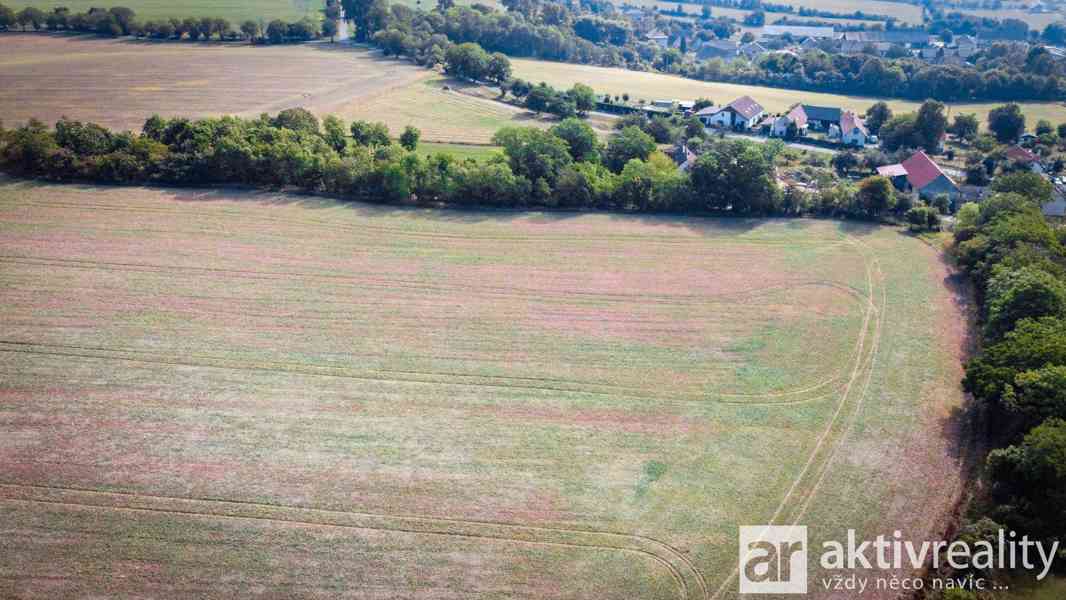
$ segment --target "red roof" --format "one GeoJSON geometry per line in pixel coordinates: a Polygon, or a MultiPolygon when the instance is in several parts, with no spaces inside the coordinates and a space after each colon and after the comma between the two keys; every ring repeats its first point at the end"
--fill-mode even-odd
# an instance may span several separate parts
{"type": "Polygon", "coordinates": [[[950,180],[937,164],[932,161],[923,151],[919,151],[901,163],[903,167],[906,171],[908,180],[912,187],[917,190],[921,190],[939,177],[944,176],[950,180]]]}
{"type": "Polygon", "coordinates": [[[743,96],[730,103],[726,108],[732,109],[746,119],[750,119],[764,111],[763,107],[750,96],[743,96]]]}
{"type": "Polygon", "coordinates": [[[1024,163],[1038,162],[1041,159],[1036,154],[1025,148],[1018,146],[1012,146],[1006,150],[1005,155],[1011,160],[1024,163]]]}
{"type": "Polygon", "coordinates": [[[868,135],[864,122],[854,113],[850,111],[846,111],[841,115],[840,122],[840,127],[842,134],[849,134],[854,129],[859,129],[864,135],[868,135]]]}
{"type": "Polygon", "coordinates": [[[797,105],[786,115],[791,121],[795,123],[797,127],[802,128],[807,126],[808,122],[806,113],[802,105],[797,105]]]}

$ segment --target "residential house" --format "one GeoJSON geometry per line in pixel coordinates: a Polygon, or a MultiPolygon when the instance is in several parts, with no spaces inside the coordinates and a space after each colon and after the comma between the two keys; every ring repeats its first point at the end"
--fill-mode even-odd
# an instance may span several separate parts
{"type": "Polygon", "coordinates": [[[665,48],[669,47],[669,36],[666,34],[658,30],[653,30],[644,35],[646,40],[653,42],[665,48]]]}
{"type": "Polygon", "coordinates": [[[799,45],[801,49],[806,50],[804,51],[819,49],[820,47],[818,41],[812,37],[806,37],[799,45]]]}
{"type": "Polygon", "coordinates": [[[738,49],[739,54],[753,61],[769,52],[769,50],[757,42],[751,42],[740,46],[739,51],[738,49]]]}
{"type": "Polygon", "coordinates": [[[730,128],[740,130],[750,130],[759,122],[765,112],[764,108],[757,102],[749,96],[743,96],[724,106],[718,107],[706,107],[695,114],[706,127],[730,128]]]}
{"type": "Polygon", "coordinates": [[[1044,170],[1039,156],[1031,151],[1023,147],[1015,145],[1007,149],[1005,152],[1007,159],[1024,166],[1034,172],[1042,174],[1044,170]]]}
{"type": "Polygon", "coordinates": [[[770,136],[782,138],[787,137],[790,127],[794,126],[796,134],[801,136],[805,134],[808,124],[807,117],[802,105],[796,105],[787,113],[776,118],[771,125],[770,132],[770,136]]]}
{"type": "Polygon", "coordinates": [[[862,118],[858,116],[852,111],[843,111],[839,124],[839,128],[841,139],[841,143],[846,146],[863,147],[869,142],[870,135],[862,118]]]}
{"type": "Polygon", "coordinates": [[[969,35],[959,35],[954,38],[953,46],[956,51],[956,55],[963,59],[966,59],[978,52],[978,43],[976,39],[969,35]]]}
{"type": "Polygon", "coordinates": [[[806,115],[809,128],[816,131],[828,131],[832,125],[839,125],[842,114],[841,109],[836,107],[828,107],[809,105],[804,104],[802,107],[806,115]]]}
{"type": "Polygon", "coordinates": [[[880,175],[890,178],[900,191],[913,191],[923,198],[930,199],[941,194],[946,194],[954,201],[960,196],[960,189],[950,177],[933,161],[923,151],[919,151],[900,164],[884,166],[876,169],[880,175]]]}
{"type": "Polygon", "coordinates": [[[686,144],[677,144],[675,147],[669,150],[668,154],[678,165],[679,170],[683,172],[688,172],[695,164],[698,157],[686,144]]]}
{"type": "Polygon", "coordinates": [[[695,50],[697,59],[702,61],[717,58],[725,60],[732,60],[738,56],[740,45],[737,41],[731,40],[712,40],[703,43],[695,50]]]}
{"type": "Polygon", "coordinates": [[[1042,211],[1045,216],[1050,217],[1057,217],[1062,218],[1066,217],[1066,198],[1061,196],[1053,201],[1042,206],[1042,211]]]}

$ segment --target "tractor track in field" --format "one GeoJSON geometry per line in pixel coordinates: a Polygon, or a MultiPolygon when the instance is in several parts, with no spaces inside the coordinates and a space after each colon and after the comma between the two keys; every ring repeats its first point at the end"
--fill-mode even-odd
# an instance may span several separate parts
{"type": "MultiPolygon", "coordinates": [[[[790,501],[814,467],[815,471],[809,476],[816,477],[807,493],[800,492],[802,501],[795,519],[789,524],[796,525],[809,506],[829,470],[829,463],[838,452],[847,434],[858,418],[874,369],[874,364],[882,330],[887,294],[882,281],[879,286],[882,305],[879,309],[875,302],[874,268],[881,275],[880,264],[876,258],[868,258],[860,248],[870,248],[861,241],[849,236],[850,243],[857,247],[857,251],[863,258],[866,270],[868,292],[866,296],[868,303],[859,340],[859,350],[855,358],[855,363],[836,410],[800,472],[782,499],[775,512],[767,522],[768,526],[774,525],[786,512],[790,501]],[[855,401],[855,405],[846,416],[844,412],[855,383],[865,374],[865,379],[860,394],[855,401]],[[863,358],[871,319],[875,315],[869,353],[863,358]],[[818,455],[824,451],[829,452],[820,465],[816,465],[818,455]],[[833,431],[841,423],[844,428],[834,437],[833,431]]],[[[739,567],[735,567],[713,594],[709,596],[710,600],[719,600],[727,593],[727,589],[739,575],[739,567]]]]}
{"type": "Polygon", "coordinates": [[[32,503],[107,510],[128,511],[214,518],[243,519],[348,529],[388,531],[424,535],[438,535],[559,547],[610,550],[640,554],[649,557],[669,572],[684,600],[695,600],[706,596],[707,588],[703,575],[682,551],[660,540],[647,536],[604,531],[523,525],[500,522],[331,510],[232,500],[190,498],[123,492],[114,492],[66,487],[0,482],[0,501],[32,503]]]}
{"type": "MultiPolygon", "coordinates": [[[[830,394],[796,400],[759,403],[737,400],[721,400],[714,397],[726,395],[712,394],[707,396],[663,395],[640,393],[641,389],[611,384],[544,378],[532,378],[438,372],[389,370],[385,369],[356,373],[333,367],[271,361],[261,361],[260,365],[243,363],[230,359],[210,357],[217,363],[159,359],[157,355],[170,353],[161,350],[156,352],[4,340],[0,339],[0,353],[6,353],[132,362],[184,367],[238,370],[272,373],[287,373],[309,376],[332,377],[374,382],[425,385],[448,385],[462,387],[480,387],[609,396],[639,400],[652,400],[666,404],[684,405],[710,403],[743,406],[783,406],[812,403],[834,395],[830,394]],[[403,375],[419,375],[451,378],[528,380],[562,384],[576,384],[570,387],[543,385],[522,385],[481,381],[451,381],[428,378],[385,376],[389,373],[403,375]],[[581,388],[580,385],[586,385],[597,389],[581,388]]],[[[827,383],[821,383],[794,392],[803,393],[819,388],[827,383]]],[[[760,397],[744,396],[755,400],[760,397]]]]}
{"type": "Polygon", "coordinates": [[[288,271],[267,271],[174,265],[34,257],[13,255],[0,255],[0,263],[42,267],[54,267],[106,271],[168,274],[179,273],[202,273],[208,275],[223,275],[258,280],[320,279],[364,287],[380,287],[427,292],[478,292],[488,296],[527,299],[532,298],[550,301],[556,298],[572,298],[578,296],[595,302],[636,302],[668,306],[702,306],[719,303],[733,304],[741,300],[804,287],[829,287],[862,300],[867,298],[852,287],[828,280],[801,280],[745,290],[703,294],[665,295],[661,296],[607,292],[591,292],[576,290],[546,290],[513,286],[498,286],[471,284],[433,284],[421,281],[385,278],[375,273],[365,272],[342,275],[288,271]]]}

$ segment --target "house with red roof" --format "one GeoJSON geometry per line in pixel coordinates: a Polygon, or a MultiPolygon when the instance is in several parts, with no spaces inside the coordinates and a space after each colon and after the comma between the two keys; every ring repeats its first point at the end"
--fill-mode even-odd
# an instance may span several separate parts
{"type": "Polygon", "coordinates": [[[707,127],[730,128],[740,130],[750,130],[759,122],[765,113],[765,109],[757,102],[749,96],[743,96],[724,106],[718,107],[707,107],[696,113],[697,118],[707,127]]]}
{"type": "Polygon", "coordinates": [[[839,126],[841,138],[841,143],[846,146],[863,147],[867,145],[870,135],[862,118],[851,111],[844,111],[841,115],[839,126]]]}
{"type": "Polygon", "coordinates": [[[796,104],[789,112],[774,119],[771,125],[770,132],[770,136],[782,138],[787,137],[790,127],[795,126],[795,135],[800,136],[805,135],[808,125],[808,121],[806,113],[802,105],[796,104]]]}
{"type": "Polygon", "coordinates": [[[923,151],[919,151],[900,164],[889,165],[877,168],[878,174],[890,178],[900,191],[914,190],[922,198],[932,198],[944,193],[954,200],[960,196],[960,189],[950,177],[930,158],[923,151]]]}
{"type": "Polygon", "coordinates": [[[1025,166],[1034,172],[1044,173],[1040,158],[1038,155],[1023,147],[1015,145],[1009,148],[1005,152],[1006,158],[1011,161],[1025,166]]]}

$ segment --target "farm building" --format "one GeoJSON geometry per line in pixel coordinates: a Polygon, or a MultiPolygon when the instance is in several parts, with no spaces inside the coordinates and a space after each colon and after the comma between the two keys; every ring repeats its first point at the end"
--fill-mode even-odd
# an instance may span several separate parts
{"type": "Polygon", "coordinates": [[[669,41],[669,36],[657,30],[653,30],[644,35],[647,40],[655,43],[663,47],[668,47],[669,41]]]}
{"type": "Polygon", "coordinates": [[[930,35],[922,30],[892,30],[888,31],[856,31],[843,33],[843,40],[863,44],[893,44],[908,47],[922,47],[928,45],[930,41],[930,35]]]}
{"type": "Polygon", "coordinates": [[[835,31],[833,27],[802,26],[768,25],[763,27],[760,33],[760,39],[782,39],[789,37],[796,41],[808,38],[812,38],[816,40],[823,39],[839,39],[843,34],[835,31]]]}
{"type": "Polygon", "coordinates": [[[741,130],[750,130],[761,118],[766,110],[757,102],[749,96],[743,96],[724,106],[718,107],[707,107],[695,114],[706,127],[731,128],[741,130]]]}
{"type": "Polygon", "coordinates": [[[832,125],[839,125],[842,114],[842,110],[837,107],[826,107],[810,105],[802,105],[810,129],[817,131],[828,131],[832,125]]]}
{"type": "Polygon", "coordinates": [[[756,42],[752,42],[740,46],[738,52],[750,60],[754,60],[761,56],[768,54],[769,50],[756,42]]]}
{"type": "Polygon", "coordinates": [[[1047,204],[1043,205],[1042,210],[1044,215],[1050,217],[1066,217],[1066,198],[1060,197],[1047,204]]]}
{"type": "Polygon", "coordinates": [[[877,168],[877,173],[891,179],[894,185],[902,191],[914,191],[922,198],[931,198],[944,193],[954,200],[958,198],[960,194],[959,188],[952,179],[945,174],[938,165],[923,152],[919,151],[900,164],[889,165],[877,168]]]}

